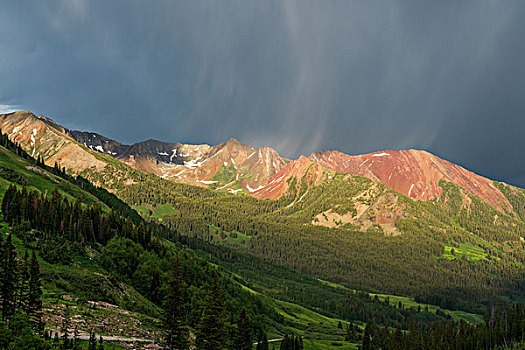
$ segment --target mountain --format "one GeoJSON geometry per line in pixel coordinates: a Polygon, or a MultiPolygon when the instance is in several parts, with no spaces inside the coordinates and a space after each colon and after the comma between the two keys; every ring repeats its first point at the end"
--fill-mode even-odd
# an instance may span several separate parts
{"type": "Polygon", "coordinates": [[[298,159],[292,161],[284,168],[270,179],[268,184],[252,194],[258,199],[276,199],[289,192],[290,178],[300,176],[308,172],[314,183],[318,184],[323,181],[321,174],[329,170],[337,172],[362,176],[383,184],[396,191],[405,195],[414,200],[438,200],[444,192],[439,182],[442,180],[456,184],[481,200],[502,212],[513,213],[514,208],[499,188],[496,187],[493,181],[476,174],[460,166],[445,160],[425,151],[411,149],[399,151],[385,151],[353,156],[337,151],[325,151],[314,153],[308,158],[302,156],[298,159]]]}
{"type": "Polygon", "coordinates": [[[343,173],[350,173],[366,177],[376,182],[380,182],[412,199],[419,200],[431,200],[441,197],[442,190],[438,183],[443,180],[456,184],[500,211],[513,212],[512,206],[499,189],[495,187],[492,180],[483,177],[425,151],[411,149],[411,150],[377,152],[369,154],[352,156],[338,151],[326,151],[312,154],[310,158],[328,169],[343,173]]]}
{"type": "Polygon", "coordinates": [[[71,131],[67,130],[66,134],[81,144],[89,148],[94,151],[107,154],[113,156],[119,156],[123,154],[130,149],[131,146],[125,145],[96,133],[91,132],[77,131],[71,131]]]}
{"type": "MultiPolygon", "coordinates": [[[[54,123],[51,119],[35,115],[28,111],[20,111],[7,114],[0,115],[0,128],[32,155],[43,157],[46,164],[51,165],[57,164],[75,173],[82,173],[86,171],[98,173],[107,172],[107,165],[112,163],[109,156],[138,170],[154,174],[169,180],[198,186],[229,190],[234,193],[241,191],[249,193],[267,184],[269,179],[286,165],[285,161],[271,148],[262,146],[257,149],[241,143],[234,138],[215,146],[174,143],[167,143],[155,140],[149,140],[131,145],[125,145],[96,133],[69,130],[54,123]]],[[[124,176],[117,171],[119,177],[124,176]]]]}
{"type": "Polygon", "coordinates": [[[89,152],[68,135],[68,130],[56,124],[51,120],[42,116],[38,117],[28,111],[22,111],[0,115],[0,128],[13,141],[18,143],[31,155],[36,157],[40,156],[44,158],[46,164],[51,165],[57,164],[68,169],[74,169],[79,172],[88,168],[96,170],[101,170],[106,166],[105,162],[98,158],[93,152],[89,152]]]}
{"type": "Polygon", "coordinates": [[[241,143],[235,139],[231,139],[216,146],[202,145],[191,145],[176,143],[164,143],[159,141],[151,140],[135,144],[124,153],[116,156],[116,158],[137,169],[155,174],[164,178],[183,183],[221,189],[228,189],[233,192],[244,190],[251,192],[255,188],[267,183],[270,177],[285,166],[284,160],[273,149],[266,147],[261,147],[257,149],[241,143]]]}
{"type": "Polygon", "coordinates": [[[42,116],[37,117],[27,110],[0,115],[0,127],[14,141],[18,142],[29,153],[35,156],[42,156],[48,165],[58,164],[75,173],[89,172],[106,173],[106,177],[96,182],[116,181],[110,177],[122,177],[124,181],[128,180],[125,171],[108,170],[108,164],[112,164],[109,156],[135,169],[177,182],[215,189],[221,189],[236,193],[242,191],[259,199],[277,199],[289,192],[290,178],[308,174],[308,184],[318,185],[328,178],[322,176],[329,171],[359,175],[384,184],[390,188],[415,200],[432,200],[441,198],[442,190],[439,184],[441,180],[454,183],[501,212],[514,213],[514,208],[500,188],[492,181],[425,151],[416,150],[386,151],[354,156],[337,151],[324,151],[311,154],[308,158],[303,156],[288,163],[272,148],[262,146],[256,149],[232,139],[214,146],[204,144],[194,145],[149,140],[131,145],[125,145],[96,133],[69,130],[42,116]]]}
{"type": "Polygon", "coordinates": [[[324,176],[328,169],[309,159],[301,155],[297,160],[290,161],[284,168],[271,177],[267,185],[259,188],[251,194],[258,199],[277,199],[288,193],[291,191],[300,191],[301,181],[290,181],[293,179],[302,179],[306,187],[315,186],[319,185],[325,180],[324,176]]]}

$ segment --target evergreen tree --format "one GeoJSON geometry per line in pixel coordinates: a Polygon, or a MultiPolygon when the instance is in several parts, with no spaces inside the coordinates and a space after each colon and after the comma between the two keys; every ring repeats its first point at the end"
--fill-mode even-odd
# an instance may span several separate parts
{"type": "Polygon", "coordinates": [[[168,282],[168,288],[164,303],[164,321],[166,332],[166,342],[169,349],[183,350],[189,348],[189,332],[186,319],[185,299],[186,287],[183,275],[182,265],[181,264],[178,256],[177,256],[171,272],[171,276],[168,282]]]}
{"type": "Polygon", "coordinates": [[[293,336],[289,337],[288,334],[285,334],[285,335],[281,342],[280,349],[281,350],[294,350],[294,341],[293,336]]]}
{"type": "Polygon", "coordinates": [[[299,336],[295,336],[294,339],[294,350],[299,350],[301,349],[301,345],[302,345],[300,341],[300,337],[299,336]]]}
{"type": "Polygon", "coordinates": [[[253,341],[251,328],[249,319],[244,308],[241,311],[239,320],[237,326],[235,338],[234,349],[239,350],[251,350],[253,347],[253,341]]]}
{"type": "Polygon", "coordinates": [[[372,348],[371,342],[372,330],[371,323],[367,323],[365,327],[363,339],[362,344],[361,350],[371,350],[372,348]]]}
{"type": "Polygon", "coordinates": [[[98,349],[96,350],[104,350],[104,346],[103,344],[104,342],[102,336],[100,336],[99,339],[98,349]]]}
{"type": "Polygon", "coordinates": [[[74,349],[78,349],[79,347],[79,334],[78,329],[75,325],[73,333],[73,347],[74,349]]]}
{"type": "Polygon", "coordinates": [[[2,261],[2,273],[0,277],[0,283],[1,289],[0,291],[2,302],[1,302],[2,318],[5,321],[14,314],[14,307],[16,288],[15,284],[16,276],[16,254],[14,245],[12,243],[12,239],[11,234],[9,234],[1,249],[2,261]]]}
{"type": "Polygon", "coordinates": [[[261,350],[269,350],[269,346],[267,334],[265,333],[263,333],[263,338],[261,346],[261,350]]]}
{"type": "Polygon", "coordinates": [[[62,345],[62,349],[68,349],[69,347],[69,337],[70,321],[70,317],[69,306],[67,303],[66,306],[61,327],[62,328],[61,330],[63,334],[62,337],[63,342],[62,345]]]}
{"type": "Polygon", "coordinates": [[[90,334],[89,341],[87,350],[97,350],[97,342],[96,338],[95,333],[92,329],[90,332],[90,334]]]}
{"type": "Polygon", "coordinates": [[[29,261],[28,254],[27,250],[26,250],[18,265],[18,280],[17,290],[16,303],[15,310],[23,311],[27,312],[28,299],[29,293],[29,261]]]}
{"type": "Polygon", "coordinates": [[[31,316],[31,321],[36,324],[40,324],[41,320],[42,298],[41,279],[40,274],[40,270],[38,262],[36,255],[34,251],[32,251],[31,258],[29,262],[29,281],[27,309],[27,314],[31,316]]]}
{"type": "Polygon", "coordinates": [[[404,349],[403,340],[403,335],[401,330],[401,326],[398,324],[390,342],[390,348],[393,350],[402,350],[404,349]]]}
{"type": "Polygon", "coordinates": [[[269,346],[267,336],[267,334],[263,332],[261,332],[257,343],[257,350],[269,350],[269,346]]]}
{"type": "Polygon", "coordinates": [[[226,312],[224,302],[224,298],[219,283],[217,275],[215,275],[213,284],[207,294],[203,304],[203,309],[201,318],[196,328],[196,346],[198,350],[222,350],[226,347],[227,343],[226,339],[227,335],[226,324],[226,312]]]}

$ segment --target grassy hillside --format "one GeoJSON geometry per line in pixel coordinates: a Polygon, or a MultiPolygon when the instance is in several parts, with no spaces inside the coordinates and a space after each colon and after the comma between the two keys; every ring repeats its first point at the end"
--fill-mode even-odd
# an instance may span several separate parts
{"type": "Polygon", "coordinates": [[[87,205],[98,203],[104,210],[109,211],[108,206],[91,194],[82,190],[68,181],[34,164],[34,163],[17,156],[3,147],[0,147],[0,195],[3,195],[10,184],[14,183],[20,186],[25,186],[29,188],[33,188],[46,193],[51,193],[55,188],[73,202],[77,198],[79,198],[87,205]]]}

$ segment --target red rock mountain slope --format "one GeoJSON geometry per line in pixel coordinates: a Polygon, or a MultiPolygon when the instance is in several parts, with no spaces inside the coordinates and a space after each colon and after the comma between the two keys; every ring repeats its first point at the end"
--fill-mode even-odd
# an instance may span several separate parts
{"type": "MultiPolygon", "coordinates": [[[[270,179],[268,184],[252,193],[253,196],[260,199],[276,199],[289,192],[290,180],[293,178],[305,180],[308,183],[314,185],[318,185],[322,183],[326,169],[315,162],[301,155],[300,158],[289,162],[282,170],[277,173],[270,179]]],[[[299,183],[295,184],[298,190],[299,183]]]]}
{"type": "Polygon", "coordinates": [[[415,150],[404,150],[400,151],[385,151],[353,156],[337,151],[325,151],[312,154],[310,158],[325,167],[338,172],[355,174],[366,177],[374,181],[383,183],[391,188],[416,200],[426,200],[433,199],[441,195],[442,190],[439,186],[439,181],[443,179],[458,185],[492,206],[499,210],[506,209],[512,211],[511,205],[499,190],[495,188],[491,180],[483,177],[425,151],[415,150]]]}

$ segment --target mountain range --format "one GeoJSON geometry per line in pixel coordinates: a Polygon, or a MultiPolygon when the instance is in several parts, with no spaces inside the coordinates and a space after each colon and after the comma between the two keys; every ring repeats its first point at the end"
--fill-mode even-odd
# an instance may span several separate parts
{"type": "Polygon", "coordinates": [[[503,213],[514,213],[513,206],[493,181],[422,150],[381,151],[362,155],[349,155],[336,150],[313,153],[308,157],[303,156],[293,160],[284,159],[272,148],[263,146],[256,148],[241,143],[234,138],[214,146],[205,144],[195,145],[148,140],[130,145],[125,145],[97,133],[69,130],[42,116],[36,116],[27,110],[0,115],[0,128],[14,141],[19,143],[29,154],[42,156],[46,164],[52,165],[56,163],[74,173],[87,171],[102,172],[108,165],[108,156],[141,171],[151,173],[172,181],[236,193],[242,192],[260,199],[277,199],[290,193],[291,177],[308,175],[308,186],[317,185],[328,180],[330,171],[359,175],[384,184],[390,188],[414,200],[439,200],[443,190],[439,185],[441,180],[451,182],[503,213]]]}

